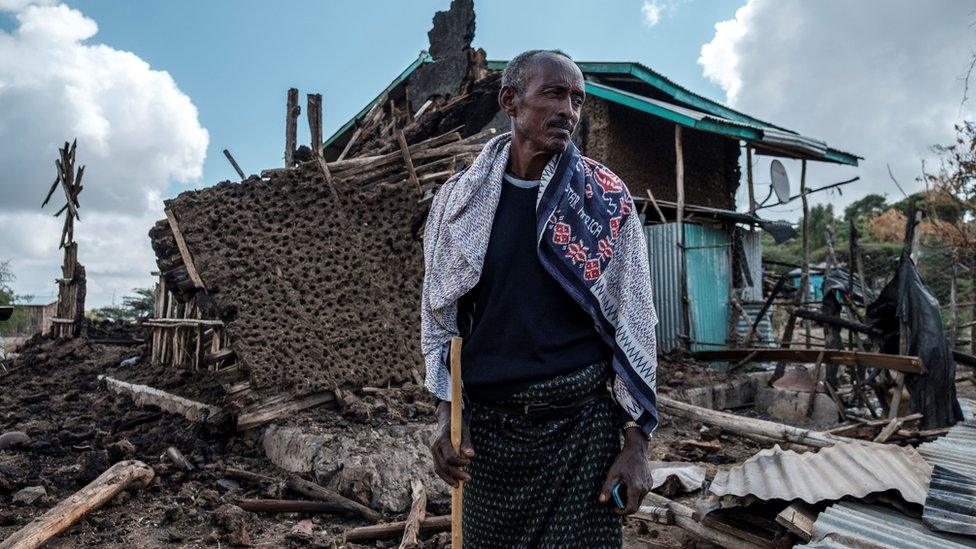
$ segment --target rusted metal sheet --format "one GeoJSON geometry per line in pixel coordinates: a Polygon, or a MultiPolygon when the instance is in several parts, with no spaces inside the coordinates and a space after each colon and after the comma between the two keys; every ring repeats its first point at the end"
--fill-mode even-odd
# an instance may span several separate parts
{"type": "Polygon", "coordinates": [[[833,505],[821,512],[812,528],[812,541],[806,545],[797,547],[816,548],[849,548],[860,549],[873,548],[916,549],[920,548],[957,549],[976,547],[976,539],[954,535],[934,532],[924,525],[920,520],[908,517],[892,509],[855,502],[842,502],[833,505]]]}
{"type": "Polygon", "coordinates": [[[803,454],[780,449],[778,445],[771,449],[763,450],[740,465],[717,472],[708,492],[722,498],[723,506],[735,505],[737,498],[753,497],[762,500],[800,500],[811,504],[827,500],[839,500],[845,496],[862,497],[875,493],[894,490],[907,502],[924,504],[932,468],[913,448],[857,442],[839,444],[803,454]]]}

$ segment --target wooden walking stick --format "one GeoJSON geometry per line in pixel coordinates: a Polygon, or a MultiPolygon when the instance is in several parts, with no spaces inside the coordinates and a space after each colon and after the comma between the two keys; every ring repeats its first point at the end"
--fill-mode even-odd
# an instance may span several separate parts
{"type": "MultiPolygon", "coordinates": [[[[462,437],[462,410],[461,387],[461,355],[462,337],[453,337],[451,343],[451,441],[455,453],[460,456],[460,448],[462,437]]],[[[452,493],[451,534],[451,549],[462,549],[463,544],[462,521],[462,494],[463,484],[460,480],[457,487],[453,488],[452,493]]]]}

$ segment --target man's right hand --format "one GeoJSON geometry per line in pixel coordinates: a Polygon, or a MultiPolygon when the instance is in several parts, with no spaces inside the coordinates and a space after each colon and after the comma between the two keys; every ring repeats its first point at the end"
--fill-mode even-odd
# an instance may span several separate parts
{"type": "Polygon", "coordinates": [[[466,482],[471,480],[470,475],[462,469],[470,464],[475,455],[467,422],[462,422],[462,438],[459,454],[454,451],[451,441],[450,424],[450,402],[443,401],[438,404],[436,412],[438,423],[437,432],[431,446],[431,451],[436,473],[448,484],[453,487],[457,487],[460,480],[466,482]]]}

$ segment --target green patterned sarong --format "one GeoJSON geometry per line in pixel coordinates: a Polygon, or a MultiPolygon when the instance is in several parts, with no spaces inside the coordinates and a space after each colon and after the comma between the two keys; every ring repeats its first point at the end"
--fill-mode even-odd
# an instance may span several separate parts
{"type": "MultiPolygon", "coordinates": [[[[473,404],[470,419],[471,436],[476,455],[468,470],[473,479],[464,485],[463,522],[464,544],[465,549],[496,548],[620,548],[622,543],[621,518],[606,505],[599,504],[597,499],[606,475],[621,447],[614,419],[612,400],[608,394],[588,404],[576,417],[553,420],[532,420],[473,404]]],[[[550,402],[580,398],[605,385],[611,369],[607,363],[598,363],[525,389],[504,402],[521,404],[550,402]]]]}

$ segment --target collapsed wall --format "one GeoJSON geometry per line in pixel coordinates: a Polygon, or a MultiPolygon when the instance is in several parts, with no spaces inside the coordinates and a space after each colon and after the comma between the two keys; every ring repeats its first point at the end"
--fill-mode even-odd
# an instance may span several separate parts
{"type": "MultiPolygon", "coordinates": [[[[418,307],[422,277],[422,249],[418,233],[426,208],[407,181],[364,188],[343,184],[340,207],[320,173],[309,168],[288,171],[267,181],[255,178],[184,193],[166,204],[175,216],[210,300],[210,315],[227,322],[226,332],[239,362],[248,370],[253,387],[285,389],[299,395],[329,389],[410,381],[421,366],[418,307]]],[[[166,230],[153,229],[157,252],[165,249],[166,230]]],[[[160,264],[170,260],[162,253],[160,264]]]]}

